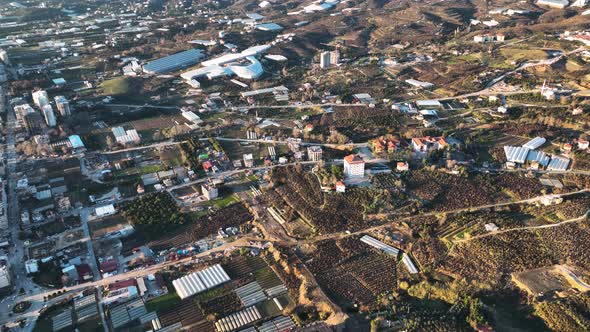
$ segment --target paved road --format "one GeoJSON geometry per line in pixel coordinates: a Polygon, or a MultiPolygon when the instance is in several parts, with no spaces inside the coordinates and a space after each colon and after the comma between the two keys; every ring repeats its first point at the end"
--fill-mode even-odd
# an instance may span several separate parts
{"type": "MultiPolygon", "coordinates": [[[[28,259],[28,255],[25,253],[24,244],[19,238],[20,226],[20,211],[18,198],[15,191],[16,185],[16,180],[15,173],[18,160],[15,145],[15,137],[16,117],[11,107],[5,103],[6,97],[2,89],[0,92],[1,107],[5,107],[7,114],[7,123],[6,147],[5,151],[7,186],[7,210],[9,228],[11,235],[11,246],[9,249],[9,259],[12,272],[12,281],[15,291],[15,295],[8,300],[2,303],[0,313],[0,319],[6,319],[11,310],[13,305],[21,301],[27,295],[18,295],[19,290],[22,288],[26,294],[37,292],[41,290],[38,286],[33,283],[31,279],[27,278],[24,262],[28,259]]],[[[37,310],[41,308],[41,304],[33,304],[30,310],[37,310]]],[[[31,331],[33,323],[23,329],[25,331],[31,331]]]]}
{"type": "MultiPolygon", "coordinates": [[[[344,147],[349,148],[354,148],[367,147],[369,143],[356,143],[336,144],[322,143],[304,142],[300,142],[299,145],[304,146],[318,146],[334,148],[344,147]]],[[[215,137],[216,140],[221,141],[246,142],[258,143],[277,144],[289,144],[289,141],[279,140],[267,140],[259,139],[253,140],[236,138],[220,137],[215,137]]],[[[208,138],[202,138],[199,140],[208,140],[208,138]]]]}
{"type": "Polygon", "coordinates": [[[528,172],[539,174],[557,174],[555,175],[571,174],[586,175],[590,176],[590,171],[573,169],[569,169],[564,171],[550,170],[542,170],[520,169],[516,169],[494,168],[485,168],[477,167],[470,169],[475,171],[484,172],[488,171],[491,172],[496,172],[519,173],[530,173],[528,172]]]}
{"type": "Polygon", "coordinates": [[[106,155],[113,154],[129,152],[134,151],[138,151],[146,149],[156,148],[170,146],[181,143],[186,142],[184,141],[180,141],[176,142],[172,141],[163,141],[165,142],[161,142],[143,146],[132,147],[124,149],[109,151],[101,151],[101,153],[106,155]]]}
{"type": "Polygon", "coordinates": [[[202,183],[206,181],[210,178],[223,178],[228,177],[248,171],[268,170],[277,167],[281,167],[299,164],[304,165],[311,165],[319,163],[315,161],[302,161],[302,162],[283,164],[274,165],[268,166],[262,166],[249,168],[236,170],[232,170],[218,173],[210,174],[208,177],[199,179],[185,183],[180,184],[166,188],[167,191],[170,192],[180,188],[191,186],[195,184],[202,183]]]}
{"type": "MultiPolygon", "coordinates": [[[[327,107],[368,107],[368,105],[364,104],[357,103],[353,104],[347,103],[324,103],[322,104],[300,104],[278,105],[251,105],[239,106],[223,107],[219,108],[220,111],[237,110],[262,109],[274,109],[295,108],[306,109],[304,108],[327,107]]],[[[109,104],[104,104],[104,106],[109,107],[143,108],[149,108],[171,110],[175,109],[180,110],[180,107],[176,106],[167,106],[147,104],[140,105],[138,104],[120,104],[113,103],[109,104]]]]}
{"type": "MultiPolygon", "coordinates": [[[[94,208],[85,208],[80,211],[80,217],[86,240],[87,250],[88,263],[92,270],[94,278],[94,280],[101,280],[101,275],[97,265],[98,264],[96,259],[94,250],[93,246],[93,242],[90,235],[89,226],[89,220],[91,212],[94,211],[94,208]]],[[[103,328],[105,332],[109,332],[108,326],[106,322],[105,316],[101,300],[102,298],[102,293],[100,289],[98,289],[98,305],[100,317],[102,322],[103,328]]]]}
{"type": "Polygon", "coordinates": [[[517,227],[509,229],[505,229],[491,232],[463,239],[453,241],[455,244],[468,242],[474,240],[497,235],[502,234],[518,231],[540,229],[542,229],[558,227],[570,223],[582,221],[587,219],[590,212],[590,210],[586,211],[582,216],[562,221],[557,223],[540,225],[536,226],[531,226],[517,227]]]}
{"type": "Polygon", "coordinates": [[[193,256],[173,261],[162,262],[143,269],[135,270],[90,282],[63,288],[67,292],[62,295],[43,303],[43,298],[55,292],[55,290],[40,292],[30,295],[23,296],[22,300],[30,301],[34,306],[26,312],[21,314],[15,314],[11,317],[0,317],[0,325],[16,321],[22,319],[35,319],[39,316],[38,311],[44,303],[49,306],[58,302],[69,296],[74,295],[89,287],[103,287],[119,280],[124,280],[133,278],[144,277],[174,265],[187,263],[196,258],[203,258],[217,252],[221,252],[230,249],[242,247],[246,246],[250,246],[249,241],[258,239],[243,237],[231,242],[227,243],[221,246],[205,251],[193,256]]]}
{"type": "MultiPolygon", "coordinates": [[[[172,146],[176,144],[182,143],[187,141],[166,141],[143,146],[132,147],[124,149],[109,151],[101,151],[100,153],[106,155],[122,153],[136,151],[140,151],[146,149],[153,149],[163,147],[172,146]]],[[[260,139],[256,140],[252,140],[236,138],[222,137],[213,137],[220,141],[250,142],[253,143],[280,144],[288,144],[288,141],[270,140],[264,140],[260,139]]],[[[342,147],[366,147],[369,145],[366,143],[359,143],[337,144],[330,144],[307,142],[301,142],[300,145],[305,146],[310,146],[315,145],[319,146],[335,148],[342,147]]],[[[200,138],[201,141],[206,141],[210,138],[200,138]]]]}

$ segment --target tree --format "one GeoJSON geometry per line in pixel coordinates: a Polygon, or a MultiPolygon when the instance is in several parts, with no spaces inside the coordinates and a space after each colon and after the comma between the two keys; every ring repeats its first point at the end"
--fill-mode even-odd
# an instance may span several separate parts
{"type": "Polygon", "coordinates": [[[341,179],[343,174],[343,171],[341,167],[335,164],[331,166],[331,171],[332,175],[334,175],[337,179],[341,179]]]}
{"type": "Polygon", "coordinates": [[[112,149],[115,145],[114,139],[109,134],[106,139],[106,143],[109,149],[112,149]]]}

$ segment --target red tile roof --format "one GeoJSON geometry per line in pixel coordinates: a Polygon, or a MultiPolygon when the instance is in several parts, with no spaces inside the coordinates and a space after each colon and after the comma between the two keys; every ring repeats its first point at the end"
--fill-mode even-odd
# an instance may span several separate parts
{"type": "Polygon", "coordinates": [[[113,291],[133,286],[137,286],[137,284],[136,279],[129,279],[127,280],[119,281],[108,285],[108,290],[112,292],[113,291]]]}
{"type": "Polygon", "coordinates": [[[89,265],[87,264],[81,264],[75,266],[77,271],[78,276],[79,274],[80,279],[83,279],[83,276],[88,275],[93,275],[92,271],[89,265]]]}
{"type": "Polygon", "coordinates": [[[116,260],[110,260],[100,264],[100,271],[101,273],[112,272],[117,270],[117,266],[118,264],[116,260]]]}
{"type": "Polygon", "coordinates": [[[358,163],[362,163],[364,162],[363,159],[359,156],[355,154],[352,154],[347,156],[343,159],[348,163],[351,164],[358,163]]]}

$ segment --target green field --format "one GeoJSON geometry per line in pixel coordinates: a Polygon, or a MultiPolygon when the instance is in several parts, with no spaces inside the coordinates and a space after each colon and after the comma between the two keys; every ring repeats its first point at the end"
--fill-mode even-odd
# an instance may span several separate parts
{"type": "Polygon", "coordinates": [[[522,49],[508,48],[504,48],[499,51],[507,60],[505,61],[509,63],[513,61],[517,62],[529,60],[543,60],[548,58],[548,55],[546,51],[535,49],[522,49]]]}
{"type": "Polygon", "coordinates": [[[121,95],[125,95],[131,93],[131,85],[129,79],[126,77],[119,77],[101,82],[100,87],[104,92],[105,94],[114,96],[121,95]]]}
{"type": "Polygon", "coordinates": [[[146,302],[146,307],[148,311],[154,311],[163,310],[174,306],[180,302],[181,300],[178,295],[174,292],[169,292],[168,294],[157,297],[150,300],[146,302]]]}
{"type": "Polygon", "coordinates": [[[209,201],[204,202],[201,206],[205,207],[214,205],[220,209],[228,206],[234,203],[239,202],[239,198],[235,195],[233,194],[225,197],[220,198],[209,201]]]}

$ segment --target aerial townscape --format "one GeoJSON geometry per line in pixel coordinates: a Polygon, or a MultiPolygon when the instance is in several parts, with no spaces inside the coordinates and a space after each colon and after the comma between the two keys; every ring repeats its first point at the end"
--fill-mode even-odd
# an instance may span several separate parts
{"type": "Polygon", "coordinates": [[[590,5],[588,0],[60,0],[2,0],[0,10],[0,331],[53,332],[348,332],[468,332],[590,332],[590,5]]]}

